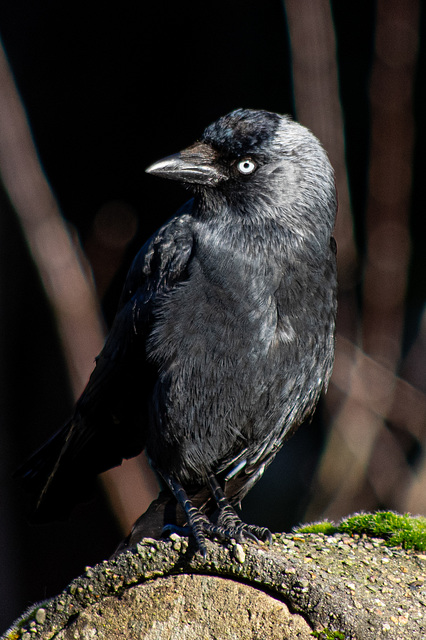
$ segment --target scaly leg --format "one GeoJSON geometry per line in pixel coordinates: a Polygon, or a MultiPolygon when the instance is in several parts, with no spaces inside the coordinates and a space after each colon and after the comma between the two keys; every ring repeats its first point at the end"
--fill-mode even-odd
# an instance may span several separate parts
{"type": "Polygon", "coordinates": [[[206,560],[207,554],[207,550],[205,542],[206,537],[216,537],[224,541],[227,537],[223,529],[212,524],[207,517],[197,508],[192,503],[182,485],[172,476],[162,473],[162,476],[167,483],[179,503],[182,507],[187,517],[188,523],[187,527],[178,527],[174,525],[166,525],[162,531],[175,532],[181,535],[187,535],[192,534],[196,541],[198,548],[206,560]]]}
{"type": "Polygon", "coordinates": [[[256,542],[260,540],[269,542],[273,540],[270,531],[266,528],[245,524],[239,517],[227,499],[215,476],[211,474],[208,479],[211,490],[220,512],[217,525],[213,524],[203,512],[193,505],[184,488],[173,476],[163,473],[161,474],[186,514],[188,524],[184,527],[179,527],[175,525],[166,525],[162,531],[175,532],[181,535],[187,535],[192,534],[205,560],[207,556],[206,537],[222,540],[234,540],[241,542],[246,538],[256,542]]]}
{"type": "Polygon", "coordinates": [[[212,473],[209,477],[209,483],[220,513],[218,520],[218,529],[224,534],[226,538],[232,538],[240,542],[247,538],[256,542],[260,540],[270,543],[272,542],[272,536],[268,528],[247,524],[242,521],[226,497],[215,476],[212,473]]]}

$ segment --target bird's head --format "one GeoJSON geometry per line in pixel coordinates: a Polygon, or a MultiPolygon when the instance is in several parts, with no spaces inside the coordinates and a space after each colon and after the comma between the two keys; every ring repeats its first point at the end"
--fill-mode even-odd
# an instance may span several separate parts
{"type": "Polygon", "coordinates": [[[148,173],[183,182],[194,191],[207,197],[208,201],[223,200],[232,210],[249,215],[253,213],[280,219],[291,228],[299,229],[304,226],[307,233],[312,226],[312,233],[320,226],[330,233],[333,228],[336,211],[336,200],[334,174],[326,153],[318,140],[309,130],[285,116],[261,110],[238,109],[221,118],[206,128],[199,141],[181,152],[158,161],[147,169],[148,173]]]}

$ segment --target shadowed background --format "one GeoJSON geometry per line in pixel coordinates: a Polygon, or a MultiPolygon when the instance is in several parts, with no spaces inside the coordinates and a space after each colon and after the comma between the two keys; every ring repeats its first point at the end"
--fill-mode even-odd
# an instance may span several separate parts
{"type": "Polygon", "coordinates": [[[69,521],[36,528],[27,523],[25,497],[11,477],[12,470],[69,417],[74,397],[80,393],[116,308],[125,273],[136,250],[188,197],[180,186],[144,175],[145,166],[192,143],[209,123],[238,106],[290,113],[313,130],[327,148],[335,170],[339,194],[338,247],[340,289],[336,365],[328,394],[311,424],[300,429],[242,504],[244,520],[287,531],[304,519],[338,518],[356,510],[387,508],[426,514],[426,318],[424,311],[426,284],[423,193],[424,167],[425,57],[424,18],[419,2],[361,2],[354,6],[320,0],[276,0],[146,5],[128,0],[110,8],[97,3],[56,3],[50,0],[4,0],[0,6],[0,34],[26,113],[44,172],[43,177],[6,63],[2,61],[0,89],[0,173],[4,187],[0,201],[0,631],[28,605],[58,592],[86,566],[107,558],[155,492],[154,480],[143,481],[146,464],[143,457],[104,477],[94,501],[76,508],[69,521]]]}

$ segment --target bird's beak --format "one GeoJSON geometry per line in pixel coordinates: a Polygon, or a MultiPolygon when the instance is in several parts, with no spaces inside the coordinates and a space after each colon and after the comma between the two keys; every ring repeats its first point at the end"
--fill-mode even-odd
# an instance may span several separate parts
{"type": "Polygon", "coordinates": [[[197,184],[214,186],[219,182],[227,178],[225,174],[216,163],[217,155],[210,145],[202,142],[198,142],[179,153],[167,157],[153,164],[146,169],[147,173],[191,184],[197,184]]]}

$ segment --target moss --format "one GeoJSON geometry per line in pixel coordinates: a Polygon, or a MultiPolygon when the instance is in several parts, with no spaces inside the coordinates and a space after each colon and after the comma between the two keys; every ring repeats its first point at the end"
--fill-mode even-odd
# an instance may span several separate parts
{"type": "Polygon", "coordinates": [[[412,549],[422,551],[426,551],[426,518],[421,516],[413,516],[409,514],[402,515],[391,511],[380,511],[375,513],[358,513],[348,517],[337,524],[327,521],[307,525],[297,529],[297,533],[322,533],[329,536],[335,533],[345,533],[349,535],[365,535],[386,540],[386,546],[400,546],[406,549],[412,549]]]}
{"type": "Polygon", "coordinates": [[[322,631],[313,631],[311,635],[316,638],[320,640],[345,640],[345,635],[341,632],[337,631],[333,631],[329,630],[326,626],[322,631]]]}
{"type": "Polygon", "coordinates": [[[422,551],[426,550],[426,518],[419,516],[413,516],[409,514],[402,515],[391,511],[382,511],[375,513],[364,513],[356,514],[342,521],[338,526],[338,532],[352,534],[365,534],[372,537],[385,538],[387,546],[401,546],[405,549],[413,549],[422,551]]]}
{"type": "Polygon", "coordinates": [[[332,535],[338,532],[338,529],[335,523],[326,520],[324,521],[305,525],[297,529],[297,533],[319,533],[327,535],[332,535]]]}

